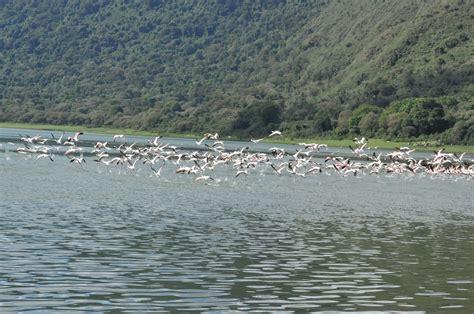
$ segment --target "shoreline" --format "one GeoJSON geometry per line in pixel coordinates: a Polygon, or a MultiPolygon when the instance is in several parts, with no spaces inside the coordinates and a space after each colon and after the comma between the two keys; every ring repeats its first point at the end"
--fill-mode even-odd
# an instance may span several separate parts
{"type": "MultiPolygon", "coordinates": [[[[186,138],[199,139],[201,135],[189,133],[184,134],[180,133],[155,132],[131,129],[107,128],[101,127],[97,128],[81,126],[59,125],[21,123],[6,122],[0,122],[0,128],[7,128],[39,130],[62,131],[70,132],[83,131],[101,134],[122,134],[136,136],[159,136],[178,138],[186,138]]],[[[420,146],[408,141],[388,141],[383,139],[369,138],[369,142],[368,146],[379,149],[394,149],[397,147],[408,146],[422,152],[429,152],[445,148],[446,152],[459,153],[474,153],[474,146],[466,145],[446,145],[420,146]]],[[[321,144],[325,144],[331,147],[343,147],[347,148],[350,145],[354,146],[352,139],[343,139],[305,138],[293,138],[283,137],[281,138],[272,138],[266,139],[262,142],[280,144],[296,144],[304,142],[316,142],[321,144]]],[[[222,140],[239,141],[245,141],[245,140],[229,136],[222,140]]]]}

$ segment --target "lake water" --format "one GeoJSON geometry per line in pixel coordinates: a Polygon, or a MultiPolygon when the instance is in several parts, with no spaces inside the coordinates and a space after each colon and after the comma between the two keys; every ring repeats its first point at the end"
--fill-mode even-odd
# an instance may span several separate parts
{"type": "Polygon", "coordinates": [[[59,157],[53,162],[10,152],[0,152],[0,311],[32,311],[47,312],[53,310],[82,311],[210,311],[400,311],[472,313],[474,308],[474,180],[468,177],[428,176],[341,176],[324,174],[304,177],[277,176],[268,171],[235,179],[233,170],[220,169],[215,183],[196,182],[188,176],[177,176],[172,169],[163,169],[162,178],[150,177],[150,172],[142,168],[135,171],[107,167],[89,161],[82,167],[59,157]]]}

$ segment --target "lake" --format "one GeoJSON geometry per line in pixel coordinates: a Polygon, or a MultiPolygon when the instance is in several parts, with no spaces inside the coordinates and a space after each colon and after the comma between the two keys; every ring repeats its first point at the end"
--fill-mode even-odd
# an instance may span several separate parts
{"type": "Polygon", "coordinates": [[[415,175],[343,176],[326,173],[307,177],[278,176],[269,171],[261,171],[251,175],[235,177],[233,169],[221,168],[216,170],[215,181],[197,182],[188,176],[177,176],[172,168],[165,168],[158,179],[143,167],[133,170],[106,166],[89,160],[83,166],[70,163],[65,157],[57,156],[54,162],[8,151],[12,130],[0,130],[4,150],[0,150],[0,305],[2,311],[48,312],[53,310],[76,311],[179,311],[183,312],[258,311],[395,311],[473,313],[474,307],[474,183],[472,177],[415,175]]]}

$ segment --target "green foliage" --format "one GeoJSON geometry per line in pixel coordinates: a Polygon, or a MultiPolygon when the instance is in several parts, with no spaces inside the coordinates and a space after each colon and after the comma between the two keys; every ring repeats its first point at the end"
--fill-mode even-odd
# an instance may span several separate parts
{"type": "Polygon", "coordinates": [[[241,134],[250,135],[254,134],[257,135],[267,135],[271,130],[276,128],[281,121],[281,108],[276,104],[270,101],[265,101],[263,102],[258,102],[251,106],[248,106],[239,112],[237,119],[233,122],[232,128],[241,134]]]}
{"type": "Polygon", "coordinates": [[[357,126],[359,133],[363,134],[369,137],[373,137],[375,135],[379,128],[379,116],[376,112],[370,111],[365,115],[361,118],[357,126]]]}
{"type": "Polygon", "coordinates": [[[444,0],[424,1],[335,1],[319,0],[305,1],[165,0],[68,0],[0,0],[0,120],[42,123],[116,127],[179,132],[198,132],[217,130],[223,135],[236,134],[243,136],[262,134],[277,128],[295,136],[346,136],[360,134],[397,137],[437,136],[441,133],[450,142],[472,142],[468,97],[474,93],[474,73],[472,69],[473,34],[472,12],[469,1],[455,1],[446,8],[444,0]],[[435,99],[433,103],[422,104],[421,98],[435,99]],[[398,106],[409,106],[409,110],[395,110],[398,106]],[[409,102],[417,103],[413,109],[409,102]]]}
{"type": "Polygon", "coordinates": [[[383,112],[380,119],[382,127],[386,127],[390,135],[394,135],[397,134],[397,128],[402,130],[401,136],[409,137],[423,135],[428,135],[436,133],[441,133],[449,127],[449,123],[445,117],[444,107],[434,99],[422,98],[413,98],[394,102],[385,110],[383,112]]]}
{"type": "Polygon", "coordinates": [[[352,112],[351,110],[344,110],[338,115],[337,126],[336,130],[337,134],[342,135],[347,135],[349,132],[349,124],[352,112]]]}
{"type": "Polygon", "coordinates": [[[349,120],[349,127],[352,131],[353,129],[355,133],[358,133],[359,131],[358,127],[363,118],[369,115],[370,116],[368,118],[364,119],[363,124],[368,127],[369,126],[367,125],[372,123],[368,121],[372,119],[373,115],[369,114],[374,114],[376,115],[382,110],[378,107],[373,105],[369,105],[365,104],[358,107],[354,110],[352,112],[351,116],[349,120]]]}

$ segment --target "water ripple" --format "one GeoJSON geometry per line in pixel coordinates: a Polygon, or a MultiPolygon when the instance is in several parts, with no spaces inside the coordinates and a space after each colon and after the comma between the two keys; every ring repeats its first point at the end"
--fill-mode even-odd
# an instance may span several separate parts
{"type": "Polygon", "coordinates": [[[84,171],[60,164],[51,169],[38,169],[18,162],[12,157],[7,167],[0,164],[0,307],[4,311],[135,311],[285,311],[381,311],[422,309],[429,311],[465,310],[474,308],[474,278],[467,270],[474,259],[474,220],[470,182],[407,181],[391,178],[365,178],[354,181],[321,177],[322,183],[311,185],[313,179],[291,181],[292,187],[289,191],[280,179],[263,183],[258,178],[210,187],[187,182],[155,181],[148,177],[84,171]],[[371,198],[363,195],[371,190],[371,198]]]}

